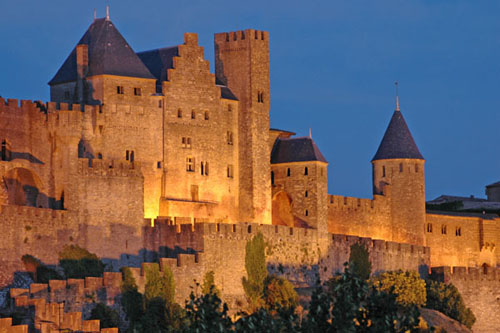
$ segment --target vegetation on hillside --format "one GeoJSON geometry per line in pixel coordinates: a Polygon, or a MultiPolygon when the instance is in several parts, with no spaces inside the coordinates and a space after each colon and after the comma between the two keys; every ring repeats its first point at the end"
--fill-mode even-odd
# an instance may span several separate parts
{"type": "Polygon", "coordinates": [[[103,275],[104,269],[104,264],[95,254],[77,245],[66,245],[59,254],[59,265],[63,268],[66,278],[72,278],[81,279],[87,277],[99,277],[103,275]]]}

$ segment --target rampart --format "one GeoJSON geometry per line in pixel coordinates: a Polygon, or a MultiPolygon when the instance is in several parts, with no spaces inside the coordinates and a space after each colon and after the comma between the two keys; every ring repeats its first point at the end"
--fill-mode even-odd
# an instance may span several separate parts
{"type": "Polygon", "coordinates": [[[168,221],[156,220],[154,226],[145,228],[145,247],[149,252],[158,254],[164,263],[174,267],[173,271],[189,270],[189,274],[176,274],[176,285],[192,285],[194,276],[200,282],[206,272],[214,271],[216,284],[227,302],[244,302],[244,293],[241,283],[242,277],[246,275],[245,266],[246,243],[259,232],[263,234],[267,245],[266,249],[268,269],[269,273],[286,276],[297,287],[310,287],[316,284],[318,277],[324,280],[343,270],[344,264],[349,258],[350,246],[355,243],[364,243],[369,252],[373,271],[378,272],[398,269],[415,270],[427,275],[430,258],[430,248],[351,236],[321,233],[313,229],[292,228],[283,226],[262,225],[249,223],[231,224],[197,223],[193,225],[172,225],[168,221]],[[183,259],[183,255],[192,255],[187,259],[183,259]],[[162,259],[177,256],[177,259],[162,259]]]}
{"type": "Polygon", "coordinates": [[[477,320],[473,328],[474,332],[493,332],[492,328],[496,328],[500,327],[500,268],[490,267],[474,268],[441,266],[432,268],[431,278],[441,282],[451,283],[457,287],[463,297],[466,305],[471,308],[477,320]]]}

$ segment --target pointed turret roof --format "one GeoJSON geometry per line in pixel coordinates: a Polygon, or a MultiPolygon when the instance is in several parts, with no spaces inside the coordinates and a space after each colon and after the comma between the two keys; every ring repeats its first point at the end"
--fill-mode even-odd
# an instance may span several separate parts
{"type": "Polygon", "coordinates": [[[419,150],[401,113],[398,106],[394,113],[378,149],[372,161],[386,159],[398,159],[402,158],[415,159],[424,159],[419,150]]]}
{"type": "MultiPolygon", "coordinates": [[[[105,18],[94,20],[77,45],[84,44],[88,45],[89,59],[89,69],[88,76],[92,76],[105,74],[112,75],[153,79],[155,78],[133,50],[111,21],[105,18]]],[[[75,47],[49,84],[50,85],[67,82],[77,81],[76,51],[75,47]]]]}
{"type": "Polygon", "coordinates": [[[271,155],[271,164],[297,162],[316,161],[328,163],[311,137],[298,137],[296,138],[278,138],[273,148],[271,155]]]}

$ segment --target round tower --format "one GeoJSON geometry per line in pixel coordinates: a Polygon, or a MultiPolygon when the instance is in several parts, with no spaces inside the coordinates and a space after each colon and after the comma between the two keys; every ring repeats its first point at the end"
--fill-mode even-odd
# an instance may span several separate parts
{"type": "Polygon", "coordinates": [[[425,203],[425,173],[424,167],[425,161],[419,150],[397,105],[394,113],[380,145],[372,161],[373,179],[373,189],[374,195],[383,195],[387,198],[390,208],[392,231],[392,241],[424,245],[425,203]]]}

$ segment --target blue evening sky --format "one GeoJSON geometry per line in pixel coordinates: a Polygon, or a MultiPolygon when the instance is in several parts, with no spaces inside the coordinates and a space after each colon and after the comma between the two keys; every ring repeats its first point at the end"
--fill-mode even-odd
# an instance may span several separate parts
{"type": "MultiPolygon", "coordinates": [[[[500,1],[464,0],[396,0],[290,1],[154,0],[109,0],[111,19],[135,51],[139,51],[182,43],[184,32],[197,32],[208,60],[213,64],[213,33],[253,28],[270,31],[271,81],[271,126],[307,135],[310,126],[314,139],[329,162],[329,193],[371,198],[371,159],[374,155],[395,107],[394,81],[398,80],[401,110],[426,161],[427,198],[431,199],[441,194],[484,196],[484,185],[500,180],[500,157],[498,145],[500,141],[500,1]]],[[[105,15],[105,1],[31,0],[2,1],[0,7],[0,95],[9,98],[49,100],[49,90],[47,84],[91,23],[95,7],[100,18],[105,15]]]]}

